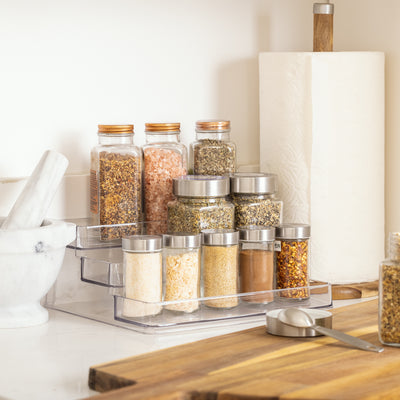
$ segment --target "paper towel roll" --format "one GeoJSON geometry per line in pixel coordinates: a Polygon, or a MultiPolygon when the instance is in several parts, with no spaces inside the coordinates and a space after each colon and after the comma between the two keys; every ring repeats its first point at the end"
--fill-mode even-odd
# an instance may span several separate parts
{"type": "Polygon", "coordinates": [[[260,53],[260,167],[262,171],[278,173],[280,196],[284,203],[283,212],[283,222],[298,222],[311,224],[311,278],[338,284],[372,281],[378,279],[378,264],[384,257],[384,52],[335,52],[331,53],[260,53]]]}

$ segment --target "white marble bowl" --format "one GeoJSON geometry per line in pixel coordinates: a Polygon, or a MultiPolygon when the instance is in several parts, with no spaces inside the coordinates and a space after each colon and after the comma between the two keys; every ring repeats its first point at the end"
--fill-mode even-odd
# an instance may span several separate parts
{"type": "MultiPolygon", "coordinates": [[[[66,246],[74,240],[76,235],[76,228],[74,224],[61,221],[45,220],[41,227],[28,229],[8,230],[0,230],[0,328],[12,328],[32,326],[48,322],[48,311],[40,305],[41,298],[45,296],[55,281],[63,262],[66,246]]],[[[2,221],[0,218],[0,226],[2,221]]]]}

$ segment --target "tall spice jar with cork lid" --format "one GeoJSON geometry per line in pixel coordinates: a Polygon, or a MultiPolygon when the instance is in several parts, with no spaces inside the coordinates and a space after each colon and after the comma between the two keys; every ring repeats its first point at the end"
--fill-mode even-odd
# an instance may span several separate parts
{"type": "Polygon", "coordinates": [[[137,233],[141,230],[140,223],[143,219],[142,206],[142,153],[140,148],[134,145],[134,125],[98,125],[98,138],[99,144],[91,150],[90,177],[90,209],[93,223],[102,225],[131,224],[126,226],[112,227],[102,227],[101,232],[101,240],[110,240],[137,233]]]}
{"type": "Polygon", "coordinates": [[[187,150],[184,144],[180,143],[180,123],[146,123],[145,127],[146,143],[143,147],[144,165],[144,201],[146,220],[147,234],[160,234],[167,232],[167,203],[175,198],[173,194],[173,178],[179,177],[187,174],[187,150]]]}

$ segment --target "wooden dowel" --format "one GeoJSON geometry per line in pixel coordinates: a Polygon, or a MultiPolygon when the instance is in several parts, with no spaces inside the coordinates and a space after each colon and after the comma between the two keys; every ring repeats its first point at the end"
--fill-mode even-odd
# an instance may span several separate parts
{"type": "Polygon", "coordinates": [[[313,48],[313,52],[318,52],[333,51],[333,4],[327,3],[314,3],[314,25],[313,48]]]}

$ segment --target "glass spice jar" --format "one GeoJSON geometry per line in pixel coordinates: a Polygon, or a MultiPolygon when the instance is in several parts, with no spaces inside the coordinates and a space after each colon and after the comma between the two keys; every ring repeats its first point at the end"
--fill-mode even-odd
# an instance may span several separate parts
{"type": "Polygon", "coordinates": [[[382,344],[393,346],[400,347],[400,232],[391,232],[389,235],[389,258],[385,260],[380,264],[379,284],[379,338],[382,344]]]}
{"type": "Polygon", "coordinates": [[[267,226],[272,226],[276,227],[281,224],[282,212],[282,201],[276,199],[275,197],[277,190],[277,177],[275,174],[261,173],[235,173],[231,178],[231,190],[232,200],[235,207],[235,224],[236,228],[252,225],[267,226]]]}
{"type": "Polygon", "coordinates": [[[165,309],[174,311],[190,313],[199,308],[200,286],[201,238],[201,234],[174,233],[176,234],[167,234],[163,235],[164,254],[163,259],[164,283],[164,301],[176,301],[192,299],[197,299],[189,302],[183,302],[165,305],[165,309]]]}
{"type": "Polygon", "coordinates": [[[139,223],[142,219],[142,156],[140,148],[134,145],[133,138],[134,134],[133,125],[98,125],[98,136],[99,144],[91,150],[90,177],[90,209],[93,223],[102,225],[129,224],[133,225],[117,227],[102,227],[101,232],[101,240],[109,240],[119,238],[137,233],[140,229],[139,223]]]}
{"type": "Polygon", "coordinates": [[[290,299],[303,300],[309,298],[309,266],[309,242],[311,229],[309,225],[301,224],[284,224],[276,228],[276,238],[278,247],[276,265],[276,289],[282,289],[299,288],[301,289],[286,290],[278,293],[278,297],[290,299]]]}
{"type": "Polygon", "coordinates": [[[168,233],[179,232],[199,233],[205,229],[234,229],[234,206],[229,200],[229,178],[220,176],[200,176],[188,175],[173,179],[173,192],[177,199],[168,203],[168,233]]]}
{"type": "Polygon", "coordinates": [[[231,295],[230,297],[206,300],[205,303],[208,307],[219,308],[232,308],[238,305],[238,299],[236,295],[238,292],[238,240],[239,236],[238,232],[231,229],[218,229],[214,230],[204,230],[202,233],[202,273],[203,293],[204,297],[209,297],[231,295]]]}
{"type": "Polygon", "coordinates": [[[167,203],[175,198],[173,194],[172,185],[172,179],[187,174],[187,150],[184,144],[180,143],[180,123],[145,123],[146,144],[143,146],[144,168],[144,201],[146,220],[147,234],[158,234],[165,233],[167,229],[167,203]]]}
{"type": "Polygon", "coordinates": [[[192,143],[190,147],[191,151],[191,156],[193,167],[193,173],[196,175],[207,175],[224,176],[233,174],[236,170],[236,145],[230,139],[230,129],[231,131],[230,121],[222,120],[205,120],[196,122],[196,141],[192,143]]]}
{"type": "MultiPolygon", "coordinates": [[[[275,227],[268,227],[250,226],[239,229],[239,268],[240,292],[243,293],[267,291],[272,291],[274,287],[275,259],[274,247],[275,237],[275,227]]],[[[273,301],[274,297],[273,293],[263,293],[242,297],[243,300],[254,303],[268,303],[273,301]]]]}
{"type": "Polygon", "coordinates": [[[124,272],[124,282],[125,286],[124,293],[125,297],[123,307],[123,315],[127,317],[139,317],[159,314],[161,310],[161,305],[155,304],[162,301],[162,237],[158,235],[135,235],[122,239],[123,260],[124,272]]]}

